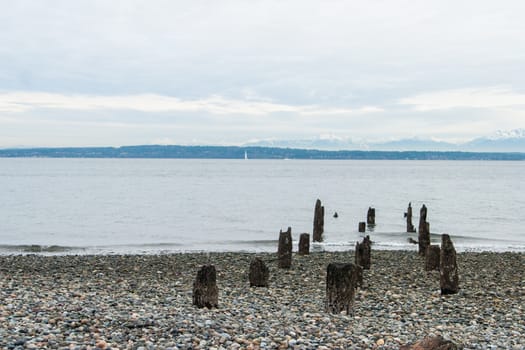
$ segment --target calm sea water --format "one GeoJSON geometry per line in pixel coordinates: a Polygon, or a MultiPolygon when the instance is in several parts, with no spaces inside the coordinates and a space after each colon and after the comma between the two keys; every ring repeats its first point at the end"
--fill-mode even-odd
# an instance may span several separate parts
{"type": "Polygon", "coordinates": [[[414,223],[417,227],[420,206],[426,203],[433,241],[440,242],[440,233],[450,233],[458,250],[525,251],[525,162],[399,161],[199,160],[35,159],[0,159],[0,255],[42,250],[48,253],[148,253],[190,251],[275,251],[279,230],[291,226],[294,240],[303,232],[312,232],[314,202],[320,197],[325,207],[325,243],[313,246],[318,250],[335,250],[352,249],[361,236],[357,231],[358,221],[365,221],[368,206],[376,207],[376,225],[369,233],[377,249],[417,249],[407,241],[416,234],[406,234],[403,215],[410,201],[414,209],[414,223]],[[338,219],[331,216],[337,211],[338,219]]]}

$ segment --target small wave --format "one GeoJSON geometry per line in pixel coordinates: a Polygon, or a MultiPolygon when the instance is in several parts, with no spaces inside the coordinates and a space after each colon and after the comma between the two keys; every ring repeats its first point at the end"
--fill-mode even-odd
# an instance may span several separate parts
{"type": "Polygon", "coordinates": [[[264,240],[258,239],[260,240],[227,240],[223,241],[213,242],[214,244],[225,245],[237,244],[244,245],[255,245],[259,244],[264,245],[277,244],[279,240],[272,239],[264,240]]]}
{"type": "Polygon", "coordinates": [[[32,244],[30,245],[0,245],[0,251],[3,251],[13,253],[17,252],[20,253],[66,253],[74,251],[81,251],[87,249],[80,247],[74,247],[55,245],[46,245],[32,244]]]}

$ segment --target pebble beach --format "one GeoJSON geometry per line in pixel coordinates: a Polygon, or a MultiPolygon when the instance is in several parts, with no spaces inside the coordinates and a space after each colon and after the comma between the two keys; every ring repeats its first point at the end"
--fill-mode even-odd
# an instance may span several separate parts
{"type": "Polygon", "coordinates": [[[372,251],[372,267],[364,272],[364,286],[357,291],[352,313],[331,314],[325,312],[326,266],[332,262],[354,262],[353,252],[317,252],[302,256],[294,254],[291,270],[277,268],[276,254],[232,253],[192,253],[149,255],[46,256],[36,255],[0,256],[0,348],[7,349],[316,349],[395,349],[430,335],[440,335],[466,349],[525,349],[525,253],[461,253],[457,255],[461,288],[459,294],[440,296],[439,272],[425,272],[423,259],[412,251],[372,251]],[[219,292],[219,307],[215,309],[199,309],[192,305],[192,285],[198,270],[204,263],[216,266],[219,292]],[[256,257],[263,258],[270,270],[269,288],[249,287],[248,270],[251,260],[256,257]]]}

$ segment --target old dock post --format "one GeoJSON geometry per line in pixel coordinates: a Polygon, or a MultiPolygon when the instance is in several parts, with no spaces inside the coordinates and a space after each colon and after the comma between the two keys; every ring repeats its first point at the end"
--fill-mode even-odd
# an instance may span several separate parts
{"type": "Polygon", "coordinates": [[[210,309],[214,307],[218,307],[218,288],[216,282],[216,271],[215,266],[211,265],[205,265],[198,271],[196,279],[193,285],[193,304],[200,308],[206,307],[210,309]]]}
{"type": "Polygon", "coordinates": [[[369,270],[371,265],[371,241],[369,236],[366,236],[361,243],[357,242],[355,250],[355,264],[360,266],[364,269],[369,270]]]}
{"type": "Polygon", "coordinates": [[[259,258],[254,258],[250,264],[249,275],[250,287],[268,287],[269,274],[269,270],[263,260],[259,258]]]}
{"type": "Polygon", "coordinates": [[[302,233],[300,236],[298,250],[298,254],[301,255],[307,255],[309,254],[310,244],[310,235],[307,233],[302,233]]]}
{"type": "Polygon", "coordinates": [[[375,208],[369,207],[367,213],[367,225],[375,226],[375,208]]]}
{"type": "Polygon", "coordinates": [[[321,201],[320,199],[317,199],[314,211],[313,232],[313,241],[316,242],[322,242],[323,240],[324,224],[324,206],[322,206],[321,201]]]}
{"type": "Polygon", "coordinates": [[[278,264],[279,268],[290,268],[292,261],[292,240],[291,227],[288,227],[288,230],[283,232],[281,229],[280,231],[278,249],[278,264]]]}
{"type": "Polygon", "coordinates": [[[427,248],[425,259],[425,270],[428,271],[439,270],[440,264],[440,246],[436,245],[429,245],[427,248]]]}
{"type": "Polygon", "coordinates": [[[459,284],[458,269],[456,257],[456,252],[453,244],[448,234],[442,234],[442,239],[440,259],[440,280],[441,294],[455,294],[459,292],[459,284]]]}
{"type": "Polygon", "coordinates": [[[426,254],[426,250],[430,243],[430,224],[426,221],[427,217],[427,207],[423,204],[420,210],[420,218],[419,225],[418,240],[419,248],[418,253],[423,256],[426,254]]]}
{"type": "Polygon", "coordinates": [[[358,278],[358,266],[351,263],[330,263],[327,268],[326,287],[326,296],[325,311],[332,313],[340,313],[342,310],[349,314],[354,302],[355,294],[358,278]]]}
{"type": "Polygon", "coordinates": [[[406,219],[407,231],[411,233],[416,232],[416,230],[412,222],[412,215],[413,217],[411,203],[410,201],[407,210],[407,211],[405,214],[406,219]]]}

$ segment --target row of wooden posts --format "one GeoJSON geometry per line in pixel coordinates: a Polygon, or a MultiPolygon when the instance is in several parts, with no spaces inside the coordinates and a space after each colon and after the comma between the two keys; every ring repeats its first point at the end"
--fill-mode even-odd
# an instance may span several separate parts
{"type": "MultiPolygon", "coordinates": [[[[355,297],[355,290],[363,285],[363,270],[371,269],[371,250],[372,242],[369,236],[365,236],[362,242],[356,242],[354,263],[330,263],[327,268],[326,287],[326,299],[325,308],[327,312],[338,313],[342,311],[350,313],[355,297]]],[[[419,229],[419,254],[425,257],[425,271],[440,270],[440,285],[442,294],[456,294],[459,290],[458,271],[455,248],[448,234],[442,234],[442,246],[430,245],[429,223],[426,221],[427,209],[424,204],[421,210],[419,229]]],[[[205,265],[198,272],[193,287],[193,304],[199,307],[206,307],[210,308],[218,306],[218,290],[216,282],[216,273],[214,265],[205,265]]],[[[280,230],[277,258],[279,268],[290,268],[292,264],[292,230],[290,226],[286,231],[280,230]]],[[[251,287],[268,287],[269,270],[264,261],[257,257],[252,260],[249,269],[249,279],[251,287]]],[[[317,199],[314,212],[314,241],[322,239],[324,220],[324,208],[317,199]]],[[[309,254],[310,236],[307,232],[300,235],[298,254],[303,255],[309,254]]],[[[412,222],[412,210],[410,202],[407,211],[407,232],[415,232],[412,222]]],[[[370,207],[367,216],[367,223],[371,225],[375,224],[375,209],[370,207]]]]}

